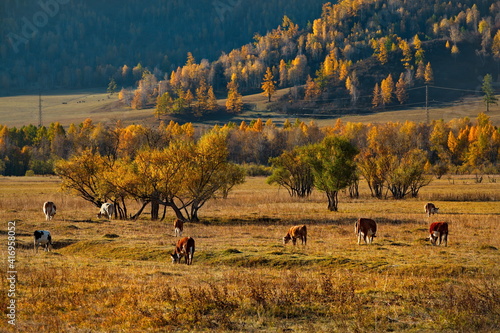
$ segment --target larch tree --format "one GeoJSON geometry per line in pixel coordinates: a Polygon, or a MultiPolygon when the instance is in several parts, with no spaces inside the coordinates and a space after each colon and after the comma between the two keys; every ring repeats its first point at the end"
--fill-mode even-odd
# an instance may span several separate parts
{"type": "Polygon", "coordinates": [[[383,80],[382,81],[380,87],[380,92],[382,100],[382,104],[385,105],[390,104],[392,100],[392,96],[394,91],[394,84],[391,73],[389,74],[387,78],[383,80]]]}
{"type": "Polygon", "coordinates": [[[401,74],[397,83],[396,84],[395,93],[398,100],[400,104],[405,104],[409,97],[408,94],[408,89],[404,73],[401,73],[401,74]]]}
{"type": "Polygon", "coordinates": [[[238,84],[236,80],[236,76],[237,75],[233,74],[231,80],[228,84],[227,86],[228,90],[228,95],[226,101],[226,107],[228,111],[232,113],[236,113],[240,112],[243,108],[243,105],[242,96],[238,91],[238,84]]]}
{"type": "Polygon", "coordinates": [[[274,78],[272,70],[270,67],[268,67],[264,76],[263,82],[261,87],[263,91],[263,94],[268,97],[268,102],[271,102],[271,96],[275,94],[276,90],[274,78]]]}
{"type": "Polygon", "coordinates": [[[424,75],[424,81],[426,84],[430,84],[433,83],[434,79],[433,71],[431,66],[430,62],[428,62],[425,68],[424,75]]]}
{"type": "Polygon", "coordinates": [[[378,83],[376,83],[373,92],[372,102],[372,106],[373,108],[377,108],[379,107],[383,104],[383,100],[381,94],[381,90],[378,83]]]}
{"type": "Polygon", "coordinates": [[[309,76],[308,76],[305,87],[305,99],[308,100],[313,100],[317,98],[321,95],[321,90],[318,84],[309,76]]]}

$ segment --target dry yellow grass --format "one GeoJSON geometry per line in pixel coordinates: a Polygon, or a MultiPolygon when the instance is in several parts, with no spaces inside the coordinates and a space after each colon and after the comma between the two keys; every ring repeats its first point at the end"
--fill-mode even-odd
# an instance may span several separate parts
{"type": "MultiPolygon", "coordinates": [[[[371,199],[363,183],[361,199],[340,198],[340,213],[328,212],[322,193],[315,193],[308,199],[291,199],[283,189],[266,185],[264,178],[250,178],[227,198],[211,201],[201,212],[202,223],[186,223],[184,235],[194,237],[197,243],[193,266],[172,265],[169,256],[174,243],[171,212],[166,222],[147,220],[147,215],[139,221],[97,220],[97,208],[80,199],[58,191],[59,180],[54,177],[0,178],[0,213],[3,218],[2,234],[6,233],[7,221],[16,220],[17,245],[18,295],[17,330],[21,332],[228,332],[348,332],[385,331],[496,332],[500,330],[499,280],[500,238],[498,234],[500,188],[493,183],[476,184],[468,177],[439,180],[422,189],[422,198],[400,201],[371,199]],[[479,202],[435,201],[442,213],[427,219],[423,209],[425,201],[441,194],[464,193],[474,199],[474,193],[486,191],[497,201],[479,202]],[[361,216],[374,218],[380,226],[373,245],[357,245],[353,230],[354,219],[361,216]],[[449,247],[433,247],[426,238],[429,221],[446,220],[450,225],[449,247]],[[308,246],[282,246],[281,240],[289,226],[305,222],[309,228],[308,246]],[[54,251],[33,253],[31,232],[38,229],[51,230],[54,240],[54,251]],[[40,208],[45,199],[55,200],[59,210],[53,221],[46,222],[40,208]]],[[[1,292],[1,304],[7,304],[7,293],[1,292]]],[[[0,331],[10,327],[3,318],[0,331]]]]}

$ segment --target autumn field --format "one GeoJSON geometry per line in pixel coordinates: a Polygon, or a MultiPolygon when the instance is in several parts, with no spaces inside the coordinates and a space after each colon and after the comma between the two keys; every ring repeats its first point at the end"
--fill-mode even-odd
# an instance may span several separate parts
{"type": "MultiPolygon", "coordinates": [[[[173,217],[170,211],[166,221],[149,221],[147,215],[137,221],[96,219],[97,208],[79,198],[59,191],[59,180],[55,177],[0,177],[0,212],[2,219],[1,233],[7,237],[8,221],[16,221],[16,247],[17,293],[16,331],[21,332],[296,332],[427,332],[500,332],[500,237],[498,233],[500,190],[498,177],[475,184],[473,177],[455,176],[435,181],[421,190],[420,198],[397,201],[372,199],[362,182],[360,199],[340,198],[339,212],[333,213],[327,210],[325,197],[316,191],[309,199],[290,198],[284,189],[267,185],[264,177],[249,178],[226,198],[211,201],[200,212],[201,223],[186,223],[184,234],[197,240],[193,266],[172,265],[169,254],[176,240],[171,225],[173,217]],[[380,228],[373,245],[358,245],[353,231],[353,222],[360,216],[375,218],[380,228]],[[450,226],[449,247],[433,247],[427,239],[428,223],[436,220],[448,222],[450,226]],[[308,246],[283,246],[281,239],[290,225],[307,224],[309,229],[308,246]],[[54,251],[33,253],[32,232],[39,229],[50,230],[54,240],[54,251]],[[44,199],[57,203],[58,211],[53,221],[46,222],[41,210],[44,199]],[[430,199],[440,208],[440,214],[430,218],[425,217],[423,205],[430,199]]],[[[14,331],[7,321],[7,282],[4,277],[1,298],[3,314],[0,331],[14,331]]],[[[8,257],[5,241],[1,257],[8,257]]],[[[7,262],[4,258],[1,269],[7,272],[7,262]]]]}

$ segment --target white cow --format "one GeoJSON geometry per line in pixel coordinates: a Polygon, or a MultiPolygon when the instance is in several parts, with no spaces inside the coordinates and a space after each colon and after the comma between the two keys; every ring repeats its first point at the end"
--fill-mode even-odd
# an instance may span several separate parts
{"type": "Polygon", "coordinates": [[[44,246],[44,250],[46,251],[50,251],[50,249],[52,246],[52,240],[51,235],[49,231],[42,230],[38,230],[34,232],[34,248],[35,252],[38,252],[38,246],[44,246]]]}
{"type": "Polygon", "coordinates": [[[43,211],[46,217],[46,219],[47,221],[52,220],[53,217],[56,213],[56,206],[53,202],[49,201],[48,201],[43,204],[43,211]]]}
{"type": "Polygon", "coordinates": [[[103,216],[108,217],[106,218],[111,219],[113,215],[114,211],[114,204],[110,203],[103,203],[101,206],[100,211],[97,215],[98,218],[100,218],[103,216]]]}

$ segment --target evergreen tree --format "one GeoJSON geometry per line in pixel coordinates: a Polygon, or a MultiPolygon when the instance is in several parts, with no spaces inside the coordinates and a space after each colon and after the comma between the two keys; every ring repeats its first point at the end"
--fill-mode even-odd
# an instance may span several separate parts
{"type": "Polygon", "coordinates": [[[498,105],[498,100],[494,93],[495,93],[494,90],[492,86],[492,77],[489,73],[483,78],[482,91],[483,91],[485,95],[483,99],[485,103],[486,107],[486,113],[487,111],[488,113],[490,104],[493,104],[498,105]]]}
{"type": "Polygon", "coordinates": [[[107,93],[111,96],[116,92],[117,86],[116,82],[115,82],[114,78],[111,78],[109,84],[108,83],[107,93]]]}

